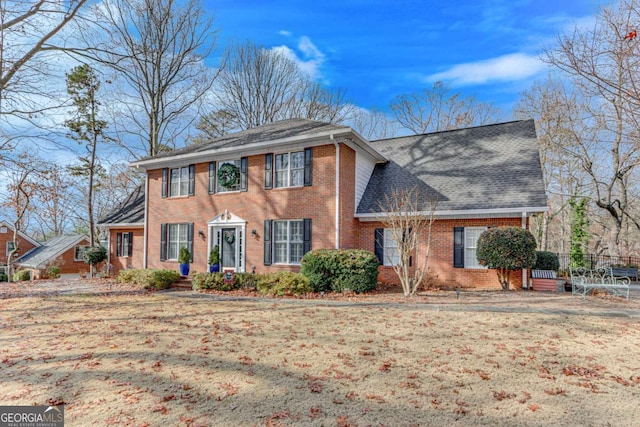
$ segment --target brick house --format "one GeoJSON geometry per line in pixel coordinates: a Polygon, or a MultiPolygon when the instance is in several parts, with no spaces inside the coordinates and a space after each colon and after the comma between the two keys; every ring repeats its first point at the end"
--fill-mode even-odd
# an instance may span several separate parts
{"type": "Polygon", "coordinates": [[[89,267],[83,258],[84,252],[89,246],[89,240],[87,236],[77,234],[73,235],[63,235],[54,237],[44,242],[39,243],[36,247],[23,255],[15,262],[19,268],[32,270],[34,274],[33,278],[39,278],[42,272],[50,265],[55,265],[59,267],[61,274],[78,274],[89,271],[89,267]]]}
{"type": "MultiPolygon", "coordinates": [[[[5,221],[0,220],[0,271],[3,271],[7,264],[9,255],[14,249],[13,243],[14,229],[12,225],[5,221]]],[[[39,243],[27,235],[20,231],[17,232],[18,241],[18,247],[20,251],[20,255],[24,254],[38,246],[39,246],[39,243]]]]}
{"type": "Polygon", "coordinates": [[[380,223],[381,201],[395,190],[417,188],[431,200],[436,200],[429,272],[432,280],[451,286],[499,287],[495,273],[478,265],[475,255],[475,241],[486,227],[507,225],[527,227],[529,216],[547,210],[534,122],[529,120],[368,142],[349,127],[300,119],[291,119],[232,134],[135,162],[131,166],[146,170],[146,184],[100,224],[109,230],[109,257],[114,268],[178,268],[177,259],[180,246],[187,246],[193,255],[192,270],[206,271],[209,250],[216,244],[221,248],[222,268],[243,272],[298,271],[301,256],[312,248],[361,248],[376,252],[381,262],[379,278],[384,282],[398,282],[390,265],[394,260],[394,245],[380,223]]]}

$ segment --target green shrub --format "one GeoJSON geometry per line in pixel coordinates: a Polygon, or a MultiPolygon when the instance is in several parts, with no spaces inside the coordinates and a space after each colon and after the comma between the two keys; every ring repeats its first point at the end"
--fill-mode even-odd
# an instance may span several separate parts
{"type": "Polygon", "coordinates": [[[279,296],[288,295],[298,295],[307,293],[312,291],[311,287],[309,283],[309,279],[301,274],[290,272],[279,272],[261,275],[257,275],[257,289],[260,293],[268,295],[275,295],[279,296]]]}
{"type": "Polygon", "coordinates": [[[61,268],[58,266],[50,266],[49,268],[48,266],[47,273],[48,277],[51,278],[56,279],[54,278],[59,278],[61,274],[61,268]]]}
{"type": "Polygon", "coordinates": [[[238,289],[254,290],[256,286],[257,275],[250,273],[235,273],[233,284],[224,283],[224,273],[200,273],[193,276],[192,281],[192,288],[195,290],[211,289],[221,291],[228,291],[238,289]]]}
{"type": "Polygon", "coordinates": [[[19,270],[14,273],[13,277],[13,281],[16,282],[23,281],[27,281],[31,279],[31,272],[28,270],[19,270]]]}
{"type": "Polygon", "coordinates": [[[7,280],[8,279],[6,274],[2,272],[0,272],[0,282],[6,282],[7,280]]]}
{"type": "Polygon", "coordinates": [[[159,290],[168,288],[174,283],[180,280],[180,273],[172,270],[148,270],[128,269],[126,270],[121,270],[117,278],[117,283],[128,283],[137,285],[142,287],[145,289],[152,289],[159,290]]]}
{"type": "Polygon", "coordinates": [[[378,268],[379,263],[376,257],[372,252],[363,250],[350,250],[321,249],[311,251],[304,255],[301,264],[301,273],[307,277],[314,292],[329,291],[340,292],[344,290],[352,290],[358,293],[365,292],[375,289],[377,284],[378,268]]]}
{"type": "Polygon", "coordinates": [[[517,227],[498,227],[496,228],[491,228],[483,232],[478,239],[476,253],[477,258],[481,265],[496,269],[498,274],[498,278],[503,290],[509,290],[510,282],[510,275],[513,270],[534,267],[536,260],[536,242],[534,236],[527,230],[517,227]]]}
{"type": "Polygon", "coordinates": [[[560,266],[558,257],[555,253],[547,251],[536,251],[536,262],[533,268],[537,270],[551,270],[558,271],[560,266]]]}
{"type": "Polygon", "coordinates": [[[182,246],[179,253],[178,262],[181,264],[189,264],[191,261],[191,254],[187,247],[183,246],[182,246]]]}
{"type": "Polygon", "coordinates": [[[89,248],[85,251],[83,256],[84,260],[87,264],[94,265],[94,266],[107,259],[107,250],[103,246],[94,246],[89,248]]]}
{"type": "Polygon", "coordinates": [[[255,290],[257,281],[256,274],[250,273],[235,273],[234,284],[235,289],[255,290]]]}

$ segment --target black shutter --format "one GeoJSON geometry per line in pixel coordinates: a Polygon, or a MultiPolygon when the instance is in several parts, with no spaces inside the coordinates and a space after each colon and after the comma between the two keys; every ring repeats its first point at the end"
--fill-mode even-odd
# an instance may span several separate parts
{"type": "Polygon", "coordinates": [[[264,220],[264,234],[263,238],[264,244],[264,265],[268,266],[272,264],[272,246],[271,242],[272,226],[272,220],[264,220]]]}
{"type": "Polygon", "coordinates": [[[193,242],[194,228],[194,224],[189,222],[188,226],[187,235],[187,248],[190,252],[191,256],[190,262],[193,262],[193,242]]]}
{"type": "Polygon", "coordinates": [[[464,268],[464,227],[454,227],[454,259],[453,266],[457,268],[464,268]]]}
{"type": "Polygon", "coordinates": [[[189,177],[188,195],[194,195],[195,193],[195,165],[188,165],[189,177]]]}
{"type": "Polygon", "coordinates": [[[160,255],[160,259],[161,261],[165,261],[167,257],[167,224],[161,224],[161,230],[160,255]]]}
{"type": "Polygon", "coordinates": [[[214,194],[216,191],[216,162],[214,161],[209,163],[209,179],[208,190],[209,194],[214,194]]]}
{"type": "Polygon", "coordinates": [[[169,170],[168,168],[164,168],[163,170],[162,168],[162,192],[161,194],[164,199],[168,196],[168,191],[169,179],[168,174],[169,176],[169,170]]]}
{"type": "Polygon", "coordinates": [[[310,219],[304,219],[303,222],[303,255],[310,251],[311,249],[311,240],[312,236],[311,229],[312,220],[310,219]]]}
{"type": "Polygon", "coordinates": [[[128,255],[130,258],[133,254],[133,232],[129,232],[128,251],[128,255]]]}
{"type": "Polygon", "coordinates": [[[273,154],[265,154],[265,183],[264,188],[267,189],[272,189],[273,187],[273,154]]]}
{"type": "Polygon", "coordinates": [[[246,157],[242,157],[240,161],[240,190],[243,191],[247,191],[248,171],[248,158],[246,157]]]}
{"type": "Polygon", "coordinates": [[[380,228],[376,228],[374,233],[375,239],[375,254],[378,259],[380,265],[384,265],[384,229],[380,228]]]}
{"type": "Polygon", "coordinates": [[[116,243],[116,256],[118,257],[122,256],[121,248],[122,244],[122,233],[120,232],[118,232],[116,238],[117,236],[116,243]]]}
{"type": "MultiPolygon", "coordinates": [[[[403,238],[403,244],[405,240],[407,235],[410,235],[412,232],[412,228],[408,228],[410,229],[403,231],[403,235],[402,240],[403,238]]],[[[410,256],[409,259],[409,267],[413,266],[412,265],[412,256],[410,256]]]]}
{"type": "Polygon", "coordinates": [[[312,149],[307,147],[304,151],[304,186],[312,186],[312,149]]]}

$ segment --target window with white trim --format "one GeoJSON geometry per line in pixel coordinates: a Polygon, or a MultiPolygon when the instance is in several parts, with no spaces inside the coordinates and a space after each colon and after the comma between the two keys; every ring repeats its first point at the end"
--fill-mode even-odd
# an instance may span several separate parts
{"type": "Polygon", "coordinates": [[[305,162],[304,151],[300,151],[298,152],[294,152],[275,155],[275,188],[292,187],[304,186],[304,176],[305,162]]]}
{"type": "Polygon", "coordinates": [[[387,227],[384,231],[384,266],[394,266],[399,264],[400,260],[400,256],[398,248],[398,243],[393,237],[393,230],[387,227]]]}
{"type": "Polygon", "coordinates": [[[174,168],[170,169],[169,174],[169,197],[181,196],[185,196],[189,195],[189,167],[182,167],[178,168],[174,168]]]}
{"type": "Polygon", "coordinates": [[[233,192],[240,191],[240,180],[241,176],[240,172],[241,164],[241,159],[233,160],[217,162],[216,176],[214,177],[217,181],[217,193],[229,192],[233,192]],[[217,178],[217,174],[221,167],[226,164],[234,165],[237,169],[238,173],[238,177],[235,184],[233,186],[227,187],[222,186],[219,179],[218,181],[217,178]]]}
{"type": "Polygon", "coordinates": [[[274,263],[281,264],[299,264],[304,254],[304,228],[302,220],[291,220],[289,221],[273,221],[274,230],[273,231],[273,257],[274,263]]]}
{"type": "Polygon", "coordinates": [[[464,227],[464,268],[479,269],[486,269],[487,267],[480,264],[477,259],[476,253],[477,247],[477,243],[480,236],[488,227],[464,227]]]}
{"type": "Polygon", "coordinates": [[[178,260],[180,249],[182,246],[189,248],[189,224],[185,223],[178,224],[167,224],[167,260],[176,261],[178,260]]]}
{"type": "Polygon", "coordinates": [[[79,245],[74,248],[74,261],[84,261],[84,255],[87,250],[89,247],[89,245],[79,245]]]}
{"type": "Polygon", "coordinates": [[[10,253],[15,249],[14,242],[12,241],[7,241],[6,250],[6,254],[8,257],[10,253]]]}

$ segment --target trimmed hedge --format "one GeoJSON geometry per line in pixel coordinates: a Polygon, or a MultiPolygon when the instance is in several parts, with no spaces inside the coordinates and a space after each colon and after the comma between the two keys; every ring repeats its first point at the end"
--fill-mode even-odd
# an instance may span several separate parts
{"type": "Polygon", "coordinates": [[[117,278],[117,283],[128,283],[137,285],[142,287],[145,289],[151,289],[160,290],[169,288],[174,283],[180,280],[180,273],[173,270],[151,270],[128,269],[124,270],[121,270],[117,278]]]}
{"type": "Polygon", "coordinates": [[[31,279],[31,272],[28,270],[19,270],[14,273],[13,277],[13,281],[16,282],[23,281],[27,281],[31,279]]]}
{"type": "Polygon", "coordinates": [[[234,281],[232,284],[224,283],[224,273],[207,273],[209,272],[195,274],[192,279],[192,290],[203,290],[208,289],[222,291],[227,291],[239,289],[255,289],[256,275],[249,273],[234,273],[234,281]]]}
{"type": "Polygon", "coordinates": [[[298,295],[308,293],[312,291],[308,278],[299,273],[287,272],[276,272],[278,273],[273,273],[257,275],[257,290],[261,293],[267,295],[274,295],[278,296],[289,295],[298,295]]]}
{"type": "Polygon", "coordinates": [[[375,289],[377,285],[378,269],[378,260],[374,253],[365,250],[349,249],[345,250],[327,249],[319,249],[308,252],[304,255],[301,262],[301,273],[308,278],[314,292],[328,291],[341,292],[345,290],[350,290],[360,293],[375,289]]]}
{"type": "Polygon", "coordinates": [[[558,271],[560,266],[558,257],[555,253],[547,251],[536,251],[536,261],[535,265],[533,269],[538,270],[551,270],[558,271]]]}

